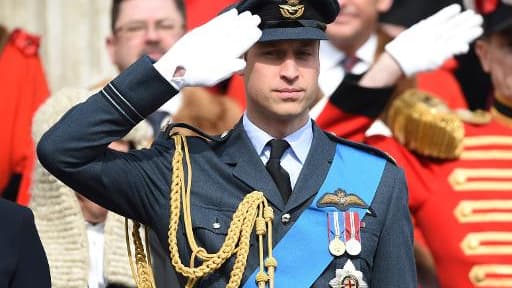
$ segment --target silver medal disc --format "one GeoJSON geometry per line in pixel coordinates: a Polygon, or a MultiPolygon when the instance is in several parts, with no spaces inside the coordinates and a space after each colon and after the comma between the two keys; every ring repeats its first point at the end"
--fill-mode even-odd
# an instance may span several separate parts
{"type": "Polygon", "coordinates": [[[361,250],[361,243],[357,240],[353,238],[346,242],[346,250],[349,255],[355,256],[360,254],[361,250]]]}

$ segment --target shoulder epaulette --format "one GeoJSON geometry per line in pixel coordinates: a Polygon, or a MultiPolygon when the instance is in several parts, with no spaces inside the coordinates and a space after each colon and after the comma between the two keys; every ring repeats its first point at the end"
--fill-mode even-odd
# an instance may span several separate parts
{"type": "Polygon", "coordinates": [[[200,129],[189,124],[181,122],[169,122],[163,129],[164,133],[170,138],[175,134],[200,137],[213,142],[217,143],[224,142],[230,135],[232,130],[226,131],[220,135],[210,135],[206,133],[200,129]]]}
{"type": "Polygon", "coordinates": [[[447,105],[441,100],[426,92],[414,89],[409,89],[392,101],[384,120],[397,140],[408,149],[420,155],[440,159],[455,159],[462,153],[464,133],[464,125],[458,115],[449,109],[447,105]]]}
{"type": "Polygon", "coordinates": [[[329,138],[336,142],[355,148],[384,159],[390,162],[396,166],[397,165],[396,161],[392,156],[385,152],[379,149],[362,143],[356,142],[341,138],[331,133],[324,131],[329,138]]]}

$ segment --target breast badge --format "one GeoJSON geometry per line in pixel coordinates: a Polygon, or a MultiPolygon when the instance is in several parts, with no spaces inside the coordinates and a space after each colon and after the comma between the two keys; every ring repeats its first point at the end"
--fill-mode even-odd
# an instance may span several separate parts
{"type": "Polygon", "coordinates": [[[349,259],[347,261],[342,269],[336,269],[336,277],[332,279],[329,283],[330,287],[335,288],[367,288],[368,286],[363,280],[363,275],[361,271],[356,270],[354,265],[349,259]]]}
{"type": "Polygon", "coordinates": [[[368,209],[369,207],[358,195],[347,193],[342,189],[338,189],[333,193],[325,193],[322,197],[317,203],[317,207],[321,208],[328,207],[332,207],[336,208],[340,211],[346,211],[350,208],[357,208],[368,209]]]}

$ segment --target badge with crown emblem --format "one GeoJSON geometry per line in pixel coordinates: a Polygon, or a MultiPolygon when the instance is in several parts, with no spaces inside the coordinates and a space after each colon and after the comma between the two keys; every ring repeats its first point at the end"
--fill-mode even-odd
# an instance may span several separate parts
{"type": "Polygon", "coordinates": [[[283,17],[293,19],[300,17],[304,12],[304,5],[300,5],[300,0],[286,0],[287,4],[283,4],[279,5],[281,14],[283,17]]]}
{"type": "Polygon", "coordinates": [[[342,269],[336,269],[336,277],[332,279],[329,283],[330,287],[335,288],[367,288],[368,286],[363,279],[363,273],[357,270],[351,261],[352,260],[347,260],[347,261],[342,269]]]}

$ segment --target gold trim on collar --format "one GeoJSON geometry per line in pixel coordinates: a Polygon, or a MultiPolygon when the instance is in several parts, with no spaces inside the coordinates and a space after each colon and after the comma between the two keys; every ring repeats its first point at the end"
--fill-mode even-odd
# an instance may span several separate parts
{"type": "Polygon", "coordinates": [[[460,244],[461,249],[465,255],[512,255],[512,232],[502,232],[491,231],[487,232],[478,232],[468,233],[465,237],[460,244]]]}
{"type": "Polygon", "coordinates": [[[489,191],[497,191],[510,192],[512,185],[512,169],[467,169],[457,168],[449,175],[448,180],[452,188],[456,191],[480,191],[484,190],[489,191]],[[475,180],[475,178],[481,179],[486,177],[486,180],[475,180]]]}
{"type": "Polygon", "coordinates": [[[459,203],[454,210],[454,214],[459,223],[472,223],[495,222],[512,222],[512,200],[498,199],[500,200],[464,200],[459,203]]]}
{"type": "Polygon", "coordinates": [[[481,265],[474,265],[470,271],[468,276],[471,282],[477,287],[512,287],[512,265],[498,264],[483,264],[481,265]]]}

